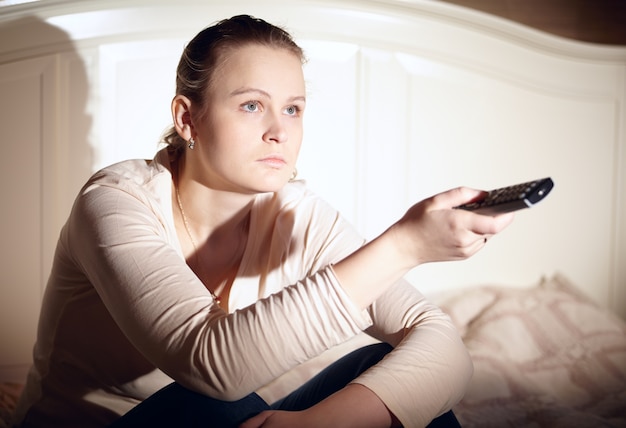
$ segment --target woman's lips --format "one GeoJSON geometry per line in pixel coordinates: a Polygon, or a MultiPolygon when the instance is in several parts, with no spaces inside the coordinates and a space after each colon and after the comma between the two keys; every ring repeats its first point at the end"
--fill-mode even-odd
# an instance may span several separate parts
{"type": "Polygon", "coordinates": [[[281,168],[285,166],[286,162],[282,156],[274,155],[270,156],[269,156],[259,159],[259,161],[273,168],[281,168]]]}

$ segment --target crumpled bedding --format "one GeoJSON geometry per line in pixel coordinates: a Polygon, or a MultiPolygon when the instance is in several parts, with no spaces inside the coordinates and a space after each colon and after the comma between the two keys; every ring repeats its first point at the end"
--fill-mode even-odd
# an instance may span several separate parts
{"type": "Polygon", "coordinates": [[[5,428],[9,427],[11,416],[23,387],[21,383],[8,382],[6,383],[0,383],[0,428],[5,428]]]}
{"type": "Polygon", "coordinates": [[[473,287],[439,304],[449,314],[460,331],[474,362],[475,372],[468,391],[461,402],[454,410],[461,424],[466,428],[477,427],[529,427],[571,428],[626,427],[626,322],[595,304],[565,278],[558,274],[531,288],[515,288],[496,286],[473,287]]]}

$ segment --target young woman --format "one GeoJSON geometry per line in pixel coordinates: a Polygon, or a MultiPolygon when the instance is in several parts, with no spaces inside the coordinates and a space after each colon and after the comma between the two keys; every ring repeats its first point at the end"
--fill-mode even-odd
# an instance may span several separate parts
{"type": "Polygon", "coordinates": [[[43,304],[33,366],[17,414],[17,424],[26,427],[176,426],[245,427],[409,427],[458,425],[450,409],[460,400],[473,370],[469,356],[449,319],[401,277],[421,263],[468,258],[511,222],[512,216],[487,217],[452,208],[480,197],[480,191],[460,187],[415,204],[398,222],[367,244],[338,213],[293,178],[302,138],[302,121],[306,103],[302,52],[286,32],[262,20],[239,15],[201,31],[186,47],[177,70],[177,92],[172,102],[173,128],[165,139],[168,144],[152,161],[132,160],[113,165],[95,174],[82,189],[61,234],[43,304]],[[265,403],[255,391],[302,363],[363,331],[382,341],[345,356],[279,403],[265,403]]]}

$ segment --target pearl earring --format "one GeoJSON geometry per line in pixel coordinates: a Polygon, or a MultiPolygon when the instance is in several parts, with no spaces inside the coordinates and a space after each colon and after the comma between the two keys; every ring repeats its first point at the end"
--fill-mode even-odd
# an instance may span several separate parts
{"type": "Polygon", "coordinates": [[[190,150],[193,150],[195,147],[195,141],[193,137],[191,137],[188,142],[188,146],[190,150]]]}

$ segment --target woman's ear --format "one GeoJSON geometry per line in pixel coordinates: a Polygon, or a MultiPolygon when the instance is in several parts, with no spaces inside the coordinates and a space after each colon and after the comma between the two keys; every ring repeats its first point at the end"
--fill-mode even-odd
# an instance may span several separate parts
{"type": "Polygon", "coordinates": [[[187,141],[194,136],[194,132],[190,109],[191,107],[191,101],[186,97],[182,95],[176,95],[172,101],[171,108],[174,127],[181,138],[187,141]]]}

